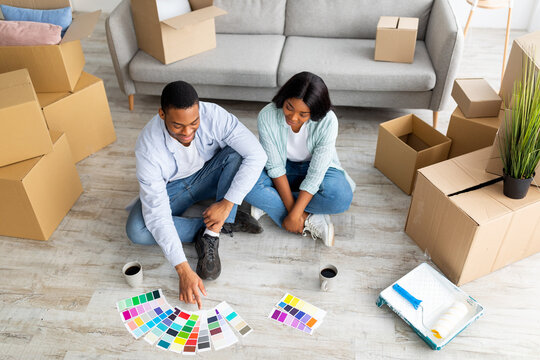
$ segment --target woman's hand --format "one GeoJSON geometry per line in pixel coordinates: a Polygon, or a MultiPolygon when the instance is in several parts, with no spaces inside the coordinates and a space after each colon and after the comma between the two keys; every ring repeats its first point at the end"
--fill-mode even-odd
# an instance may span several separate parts
{"type": "Polygon", "coordinates": [[[289,213],[285,218],[283,221],[282,226],[285,229],[290,232],[295,233],[301,234],[303,232],[304,226],[304,217],[301,215],[296,217],[294,213],[289,213]]]}

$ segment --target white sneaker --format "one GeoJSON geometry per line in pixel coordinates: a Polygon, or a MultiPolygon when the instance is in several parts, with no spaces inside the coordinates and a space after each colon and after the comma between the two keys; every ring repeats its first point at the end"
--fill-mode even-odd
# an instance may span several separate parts
{"type": "Polygon", "coordinates": [[[334,227],[330,219],[330,215],[316,214],[309,214],[305,221],[305,226],[303,231],[303,235],[306,236],[306,231],[309,231],[311,235],[314,240],[322,240],[325,245],[329,247],[334,246],[334,227]]]}
{"type": "Polygon", "coordinates": [[[250,212],[252,217],[258,220],[267,213],[264,212],[264,211],[256,207],[252,206],[251,205],[251,210],[250,212]]]}

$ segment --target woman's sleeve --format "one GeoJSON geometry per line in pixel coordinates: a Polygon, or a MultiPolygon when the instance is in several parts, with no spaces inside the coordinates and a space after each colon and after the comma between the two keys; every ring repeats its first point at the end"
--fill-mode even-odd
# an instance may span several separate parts
{"type": "Polygon", "coordinates": [[[281,151],[283,151],[280,139],[279,128],[273,112],[262,110],[258,116],[258,122],[259,140],[268,157],[265,167],[270,178],[278,178],[286,173],[285,165],[281,151]]]}

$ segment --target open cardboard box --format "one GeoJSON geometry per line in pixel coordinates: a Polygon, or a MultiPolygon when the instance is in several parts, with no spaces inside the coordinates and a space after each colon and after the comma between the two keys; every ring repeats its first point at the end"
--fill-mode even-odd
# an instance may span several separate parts
{"type": "Polygon", "coordinates": [[[38,101],[27,70],[22,69],[0,75],[0,167],[46,154],[52,150],[52,144],[47,126],[40,109],[38,101]]]}
{"type": "Polygon", "coordinates": [[[131,7],[137,40],[139,48],[163,63],[168,64],[198,54],[216,47],[215,25],[214,18],[218,16],[226,14],[226,11],[212,5],[214,0],[190,0],[191,12],[160,21],[158,12],[158,8],[155,0],[131,0],[131,7]]]}
{"type": "Polygon", "coordinates": [[[102,80],[90,74],[84,72],[72,93],[37,93],[38,98],[49,129],[66,133],[75,163],[92,154],[115,141],[116,137],[105,90],[102,80]]]}
{"type": "Polygon", "coordinates": [[[458,106],[451,116],[446,136],[452,139],[452,143],[449,155],[449,158],[452,158],[481,149],[493,145],[497,132],[501,122],[504,117],[504,112],[498,108],[498,117],[466,118],[458,106]]]}
{"type": "Polygon", "coordinates": [[[375,166],[407,194],[411,193],[417,169],[442,161],[447,159],[451,144],[451,140],[414,115],[410,114],[380,124],[375,160],[375,166]]]}
{"type": "Polygon", "coordinates": [[[58,132],[51,132],[53,147],[52,151],[46,155],[38,157],[0,168],[0,231],[0,235],[5,236],[42,240],[48,240],[52,234],[78,198],[82,192],[82,185],[73,161],[66,135],[58,132]]]}
{"type": "Polygon", "coordinates": [[[414,60],[415,49],[419,19],[415,18],[388,16],[381,16],[377,25],[374,61],[380,61],[398,62],[407,63],[412,63],[414,60]]]}
{"type": "MultiPolygon", "coordinates": [[[[84,54],[79,40],[90,36],[99,18],[101,10],[90,13],[79,13],[74,16],[73,21],[58,45],[30,46],[0,46],[0,72],[6,72],[24,68],[28,69],[36,92],[55,92],[72,91],[77,83],[85,65],[84,54]]],[[[28,0],[0,0],[0,4],[33,9],[56,9],[70,6],[70,0],[48,0],[44,1],[28,0]]]]}
{"type": "Polygon", "coordinates": [[[501,107],[502,100],[492,87],[488,83],[484,78],[462,78],[455,80],[451,94],[464,115],[468,118],[476,118],[497,117],[501,107]]]}
{"type": "Polygon", "coordinates": [[[522,79],[522,71],[523,65],[528,58],[532,58],[536,67],[537,72],[540,68],[540,31],[527,34],[514,40],[502,80],[499,94],[503,101],[503,105],[507,108],[512,108],[512,95],[514,82],[522,79]]]}
{"type": "Polygon", "coordinates": [[[503,183],[499,176],[487,173],[484,169],[491,152],[489,147],[421,169],[419,171],[410,207],[405,231],[417,244],[420,248],[428,253],[434,262],[449,279],[457,285],[466,283],[540,251],[540,191],[529,191],[527,197],[521,200],[513,200],[503,195],[503,183]]]}

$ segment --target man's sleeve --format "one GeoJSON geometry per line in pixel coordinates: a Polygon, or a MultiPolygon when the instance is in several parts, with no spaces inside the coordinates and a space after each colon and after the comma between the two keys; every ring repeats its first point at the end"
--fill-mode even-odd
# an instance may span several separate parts
{"type": "Polygon", "coordinates": [[[163,178],[160,167],[146,155],[141,152],[136,152],[136,172],[140,187],[140,197],[142,205],[142,213],[147,228],[161,248],[165,256],[173,267],[187,260],[174,224],[165,182],[163,178]]]}
{"type": "Polygon", "coordinates": [[[231,185],[225,196],[226,199],[236,204],[240,204],[258,180],[266,162],[267,157],[263,148],[253,133],[246,127],[233,115],[221,107],[217,107],[213,115],[217,117],[212,121],[220,128],[215,131],[220,134],[221,141],[232,148],[241,155],[243,159],[239,169],[232,181],[231,185]]]}

